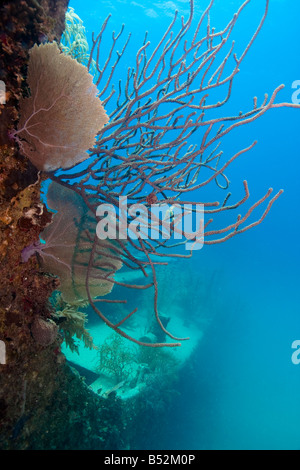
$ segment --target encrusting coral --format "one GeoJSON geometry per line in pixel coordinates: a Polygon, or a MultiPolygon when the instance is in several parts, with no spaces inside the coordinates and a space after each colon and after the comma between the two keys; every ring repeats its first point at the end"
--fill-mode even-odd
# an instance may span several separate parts
{"type": "Polygon", "coordinates": [[[87,68],[68,56],[60,52],[57,42],[53,42],[33,47],[30,51],[27,80],[32,96],[20,99],[20,119],[17,130],[10,131],[10,136],[17,139],[22,154],[29,158],[37,169],[49,172],[61,168],[68,168],[88,158],[87,150],[94,146],[96,135],[108,121],[108,117],[97,95],[97,89],[93,82],[93,77],[88,73],[87,68]]]}

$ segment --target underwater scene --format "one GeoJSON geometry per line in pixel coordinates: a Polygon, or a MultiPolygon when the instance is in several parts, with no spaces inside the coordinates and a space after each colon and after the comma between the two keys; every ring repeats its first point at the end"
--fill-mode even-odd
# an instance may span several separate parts
{"type": "Polygon", "coordinates": [[[134,461],[113,460],[113,455],[135,455],[131,451],[158,451],[175,456],[172,463],[193,465],[198,450],[300,450],[300,386],[300,262],[298,205],[300,201],[299,172],[300,87],[299,24],[294,0],[56,0],[29,0],[18,2],[3,0],[0,7],[0,450],[102,450],[112,457],[108,463],[137,465],[134,461]]]}

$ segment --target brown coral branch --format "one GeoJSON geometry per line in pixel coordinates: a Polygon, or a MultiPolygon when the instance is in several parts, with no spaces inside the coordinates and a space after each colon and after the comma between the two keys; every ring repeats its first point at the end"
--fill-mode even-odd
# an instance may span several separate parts
{"type": "MultiPolygon", "coordinates": [[[[215,182],[216,188],[226,190],[227,194],[221,201],[204,202],[204,214],[215,215],[225,211],[229,213],[243,206],[250,197],[248,185],[244,180],[245,195],[235,203],[228,204],[231,194],[228,190],[230,182],[225,173],[229,166],[241,156],[255,147],[256,141],[225,159],[220,149],[221,139],[239,127],[252,123],[271,109],[284,106],[299,107],[288,103],[276,104],[275,100],[283,85],[276,88],[269,99],[266,94],[260,106],[255,96],[252,108],[242,114],[218,116],[212,113],[230,100],[234,80],[240,69],[242,63],[265,22],[270,0],[265,1],[262,17],[256,29],[239,57],[235,52],[235,43],[231,40],[237,21],[252,0],[244,1],[228,23],[219,32],[211,27],[211,14],[215,1],[211,0],[189,39],[193,23],[194,1],[190,0],[190,13],[188,19],[179,21],[177,12],[160,40],[149,54],[150,42],[147,35],[137,53],[134,67],[128,68],[124,85],[120,80],[117,88],[113,83],[120,62],[126,50],[130,36],[126,39],[121,52],[114,56],[117,43],[123,35],[123,26],[117,36],[113,35],[111,46],[100,64],[100,58],[109,18],[105,20],[100,33],[92,38],[93,43],[90,61],[95,57],[98,73],[97,81],[101,96],[110,108],[110,122],[99,132],[97,145],[91,152],[92,159],[83,170],[72,173],[65,173],[53,178],[62,184],[69,186],[82,197],[91,211],[96,214],[97,205],[102,203],[109,204],[116,209],[115,215],[117,227],[121,226],[121,218],[117,208],[120,196],[126,196],[129,204],[139,203],[147,206],[146,215],[150,215],[151,203],[176,205],[181,207],[195,199],[194,193],[215,182]]],[[[158,300],[158,289],[155,266],[170,258],[189,258],[193,251],[186,254],[169,252],[168,248],[184,246],[187,242],[198,243],[196,236],[202,235],[206,245],[223,242],[254,227],[263,221],[274,203],[282,193],[282,189],[272,197],[273,189],[268,189],[267,193],[225,227],[210,229],[213,218],[200,225],[196,235],[191,234],[181,241],[172,244],[169,240],[152,240],[146,237],[149,225],[140,226],[139,237],[135,239],[129,237],[126,244],[119,236],[115,242],[111,259],[121,257],[126,265],[132,269],[139,269],[146,279],[148,275],[146,268],[150,269],[152,282],[141,286],[131,285],[135,288],[154,288],[154,315],[164,333],[178,342],[186,338],[177,338],[165,329],[159,317],[158,300]],[[253,222],[248,222],[255,210],[264,204],[268,203],[262,215],[253,222]],[[161,262],[153,261],[158,256],[161,262]]],[[[112,300],[100,299],[93,300],[89,286],[91,271],[97,251],[95,238],[86,277],[86,288],[92,307],[107,325],[123,336],[139,344],[144,344],[133,338],[120,329],[127,319],[136,313],[136,308],[115,325],[95,306],[97,302],[116,302],[112,300]]],[[[184,235],[178,222],[170,224],[170,235],[184,235]]],[[[162,235],[163,227],[168,228],[167,223],[163,221],[156,234],[162,235]]],[[[109,283],[130,287],[125,283],[117,282],[111,277],[109,283]]],[[[180,343],[166,343],[165,346],[175,346],[180,343]]],[[[99,280],[105,278],[107,274],[100,274],[99,280]]],[[[147,344],[147,346],[160,346],[163,344],[147,344]]]]}

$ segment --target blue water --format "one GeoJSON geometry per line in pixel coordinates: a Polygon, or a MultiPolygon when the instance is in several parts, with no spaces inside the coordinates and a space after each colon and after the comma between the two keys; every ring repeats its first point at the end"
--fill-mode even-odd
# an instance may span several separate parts
{"type": "MultiPolygon", "coordinates": [[[[291,343],[300,338],[300,251],[298,242],[300,226],[299,212],[300,192],[299,185],[300,155],[298,141],[300,121],[300,109],[274,109],[247,127],[240,128],[225,139],[222,148],[229,154],[247,146],[257,139],[256,147],[233,164],[228,173],[238,200],[243,180],[248,180],[252,201],[256,201],[272,186],[276,192],[283,187],[284,192],[262,224],[252,230],[219,245],[207,246],[195,254],[190,264],[196,277],[204,272],[217,273],[219,278],[210,296],[219,303],[212,321],[191,360],[191,364],[182,372],[178,386],[180,397],[175,401],[162,436],[155,443],[155,436],[149,437],[149,448],[196,449],[300,449],[299,425],[300,419],[300,367],[291,362],[291,343]]],[[[250,109],[254,95],[261,102],[265,93],[271,93],[281,83],[287,85],[276,100],[291,102],[292,82],[300,79],[299,62],[299,28],[297,11],[294,0],[272,0],[266,22],[241,67],[241,71],[235,80],[230,109],[233,114],[250,109]]],[[[137,45],[142,41],[145,29],[149,30],[149,39],[155,44],[168,24],[175,8],[187,15],[188,4],[186,0],[163,1],[91,0],[73,0],[69,3],[83,20],[89,38],[92,32],[99,30],[105,17],[111,12],[110,29],[118,31],[122,22],[134,34],[122,71],[134,60],[137,45]]],[[[244,45],[250,37],[263,13],[264,1],[252,0],[236,26],[235,37],[237,44],[244,45]]],[[[216,0],[210,24],[217,26],[223,26],[241,4],[241,0],[216,0]]],[[[208,2],[204,0],[195,0],[195,19],[199,18],[199,12],[208,2]]],[[[186,305],[186,316],[190,315],[190,308],[186,305]]]]}

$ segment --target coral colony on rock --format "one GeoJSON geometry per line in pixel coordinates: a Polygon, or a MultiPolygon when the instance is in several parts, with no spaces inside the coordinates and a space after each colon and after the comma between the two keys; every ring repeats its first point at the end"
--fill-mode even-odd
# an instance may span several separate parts
{"type": "MultiPolygon", "coordinates": [[[[268,9],[268,1],[258,28],[239,57],[235,53],[233,44],[226,49],[239,16],[249,2],[244,2],[236,14],[222,31],[215,31],[209,24],[213,1],[208,5],[197,25],[193,25],[194,1],[190,1],[190,17],[186,21],[178,22],[177,13],[161,40],[151,52],[147,35],[136,55],[136,63],[129,69],[125,84],[119,83],[118,91],[114,85],[119,63],[126,51],[127,38],[120,53],[115,50],[123,32],[113,37],[111,49],[104,56],[101,43],[109,18],[104,23],[100,33],[93,40],[92,48],[86,68],[70,57],[60,53],[55,43],[36,46],[31,50],[28,71],[28,81],[32,96],[21,101],[21,116],[18,128],[14,133],[22,151],[38,169],[46,171],[68,168],[91,156],[86,168],[51,176],[53,180],[71,189],[82,197],[91,213],[95,214],[100,203],[114,209],[118,207],[118,198],[126,195],[128,204],[145,204],[150,220],[153,203],[181,207],[187,200],[191,204],[190,194],[213,182],[226,193],[221,202],[205,202],[205,192],[203,197],[204,213],[211,217],[221,212],[233,210],[243,205],[249,198],[248,184],[244,181],[245,197],[229,205],[229,181],[225,173],[228,166],[242,154],[251,150],[256,142],[222,162],[220,147],[222,137],[241,125],[246,125],[264,114],[267,110],[281,106],[293,106],[286,103],[276,104],[275,100],[282,86],[278,87],[269,99],[266,95],[261,105],[255,97],[253,108],[237,116],[213,117],[213,111],[225,105],[230,98],[233,82],[248,51],[263,25],[268,9]],[[97,72],[93,83],[87,70],[92,62],[94,55],[97,72]],[[188,138],[198,130],[199,145],[191,145],[188,138]],[[108,119],[101,106],[113,108],[108,119]],[[92,147],[97,129],[98,133],[96,146],[89,153],[85,151],[92,147]],[[102,103],[96,96],[97,87],[102,103]],[[204,27],[207,34],[201,36],[204,27]]],[[[141,344],[138,339],[129,336],[120,328],[136,310],[114,325],[101,311],[91,292],[91,272],[97,267],[106,272],[97,274],[98,279],[113,281],[116,259],[133,269],[138,269],[148,278],[145,268],[149,266],[153,280],[142,287],[154,289],[154,312],[157,321],[166,334],[178,342],[159,344],[150,342],[148,346],[177,346],[182,339],[166,330],[160,320],[157,303],[158,289],[155,266],[165,263],[164,259],[185,255],[166,252],[172,245],[138,236],[136,241],[130,237],[126,245],[119,235],[107,254],[103,253],[107,249],[108,241],[101,241],[91,234],[89,259],[86,264],[86,283],[87,297],[96,312],[106,324],[125,337],[141,344]],[[102,267],[97,265],[96,256],[102,252],[102,267]]],[[[220,243],[259,224],[264,218],[281,191],[271,198],[273,189],[269,189],[265,195],[235,220],[231,220],[227,226],[210,230],[211,218],[196,232],[202,235],[205,244],[220,243]],[[256,208],[268,200],[266,209],[258,220],[247,225],[248,218],[256,208]]],[[[113,212],[120,236],[121,213],[113,212]]],[[[55,250],[52,245],[52,258],[55,250]]]]}
{"type": "MultiPolygon", "coordinates": [[[[125,81],[118,80],[130,38],[124,36],[124,27],[113,36],[109,50],[102,45],[109,26],[109,16],[104,22],[98,35],[93,34],[90,54],[82,23],[72,8],[67,11],[65,34],[60,43],[60,34],[50,32],[56,21],[49,16],[51,2],[28,2],[28,9],[22,4],[19,11],[6,1],[2,14],[25,18],[22,31],[11,28],[16,34],[26,35],[26,21],[38,29],[26,47],[19,73],[23,73],[27,64],[26,86],[18,84],[6,123],[6,141],[1,148],[3,210],[0,218],[4,229],[1,248],[2,260],[14,272],[4,271],[3,319],[0,324],[3,340],[11,343],[9,355],[11,371],[18,370],[20,353],[41,357],[45,348],[52,348],[43,366],[56,364],[56,370],[48,374],[50,384],[60,377],[58,369],[63,361],[60,346],[63,337],[70,348],[77,349],[71,335],[82,338],[88,347],[95,347],[85,327],[86,317],[79,309],[88,303],[106,325],[119,335],[104,341],[100,348],[100,369],[115,377],[103,396],[113,395],[123,382],[130,379],[135,384],[145,384],[145,373],[151,388],[150,371],[158,373],[164,362],[172,370],[175,366],[171,357],[156,349],[137,360],[137,345],[151,348],[176,347],[185,339],[166,329],[169,318],[164,318],[158,304],[159,287],[157,269],[171,260],[189,258],[199,242],[209,245],[223,242],[260,224],[282,192],[271,189],[251,205],[247,205],[250,197],[247,181],[243,181],[244,197],[233,201],[226,172],[229,166],[242,155],[253,150],[256,142],[225,159],[220,146],[222,138],[232,131],[257,119],[273,108],[299,106],[275,101],[283,85],[278,86],[269,98],[267,94],[262,101],[255,97],[252,108],[235,116],[220,113],[230,99],[234,81],[248,52],[263,26],[270,1],[264,1],[261,20],[244,50],[237,55],[232,37],[235,25],[251,0],[246,0],[221,31],[211,26],[214,1],[209,2],[198,23],[193,23],[194,0],[189,1],[189,17],[181,19],[178,11],[158,43],[152,46],[148,33],[136,53],[135,62],[128,68],[125,81]],[[138,305],[114,320],[104,307],[116,309],[127,300],[108,297],[118,287],[122,289],[152,290],[154,317],[160,331],[140,337],[128,331],[139,311],[138,305]],[[195,217],[201,204],[208,219],[198,225],[196,232],[186,232],[182,224],[186,204],[195,217]],[[154,208],[168,208],[154,236],[150,226],[154,208]],[[218,200],[207,201],[206,188],[212,185],[222,194],[218,200]],[[40,197],[41,181],[52,180],[47,191],[47,204],[42,203],[40,197]],[[139,282],[135,283],[121,277],[124,268],[139,275],[139,282]],[[218,215],[228,214],[228,223],[217,227],[218,215]],[[14,243],[14,254],[8,254],[5,239],[14,243]],[[254,220],[250,218],[261,205],[264,212],[254,220]],[[11,181],[14,191],[8,196],[3,196],[11,181]],[[48,300],[53,290],[59,290],[59,296],[48,300]],[[165,229],[170,230],[167,239],[161,239],[165,229]],[[120,199],[126,203],[125,220],[120,199]],[[23,174],[19,180],[14,173],[23,174]],[[191,142],[196,135],[197,145],[191,142]],[[40,22],[45,29],[36,26],[40,22]]],[[[27,425],[27,436],[36,428],[30,408],[35,396],[34,381],[23,368],[16,388],[19,412],[8,412],[11,401],[1,398],[6,436],[4,447],[11,447],[11,435],[24,448],[37,445],[20,436],[27,425]]],[[[9,33],[2,34],[2,46],[9,58],[15,47],[9,33]]],[[[119,446],[103,431],[105,437],[92,444],[95,448],[119,446]]],[[[34,372],[44,381],[48,372],[43,374],[36,363],[34,372]]],[[[67,2],[61,2],[60,19],[64,13],[67,2]]],[[[49,387],[49,398],[55,393],[55,384],[49,387]]],[[[65,384],[64,376],[56,380],[65,384]]]]}

